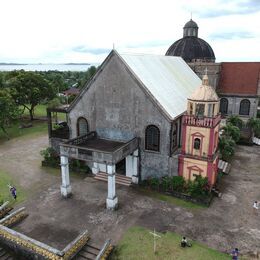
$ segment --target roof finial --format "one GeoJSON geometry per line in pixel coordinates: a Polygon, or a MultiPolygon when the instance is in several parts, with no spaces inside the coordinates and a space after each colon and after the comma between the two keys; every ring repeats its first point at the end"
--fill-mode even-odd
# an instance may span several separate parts
{"type": "Polygon", "coordinates": [[[113,43],[113,50],[115,50],[115,43],[113,43]]]}
{"type": "Polygon", "coordinates": [[[208,70],[206,66],[205,71],[205,75],[207,75],[208,70]]]}
{"type": "Polygon", "coordinates": [[[192,19],[192,11],[191,13],[191,21],[192,19]]]}

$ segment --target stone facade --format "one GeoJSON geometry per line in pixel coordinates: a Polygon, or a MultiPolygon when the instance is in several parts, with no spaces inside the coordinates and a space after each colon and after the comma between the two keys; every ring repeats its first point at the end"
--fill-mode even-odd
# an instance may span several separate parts
{"type": "MultiPolygon", "coordinates": [[[[243,118],[256,117],[257,113],[257,108],[259,99],[260,91],[260,80],[258,86],[258,91],[254,94],[241,94],[239,88],[231,93],[224,93],[219,89],[220,87],[221,67],[222,63],[213,63],[197,62],[187,63],[193,71],[202,79],[202,78],[206,70],[209,80],[209,84],[215,89],[218,94],[220,98],[226,98],[228,101],[228,106],[227,113],[223,114],[223,116],[234,115],[238,115],[243,118]],[[240,105],[242,100],[247,99],[250,103],[250,109],[248,115],[240,115],[240,105]]],[[[228,75],[228,77],[232,77],[232,75],[228,75]]]]}
{"type": "Polygon", "coordinates": [[[122,141],[127,141],[137,136],[140,140],[139,147],[139,178],[144,179],[150,176],[154,176],[177,175],[177,167],[176,158],[171,157],[174,149],[171,149],[171,133],[173,124],[177,124],[177,144],[180,145],[180,124],[181,116],[174,121],[169,120],[165,115],[158,107],[153,99],[144,92],[140,84],[118,56],[112,53],[105,61],[106,65],[101,67],[97,74],[83,91],[70,110],[68,116],[68,123],[70,127],[71,138],[77,137],[77,118],[84,117],[88,122],[89,131],[96,131],[100,138],[122,141]],[[155,125],[160,131],[160,145],[159,152],[145,150],[145,130],[148,125],[155,125]]]}

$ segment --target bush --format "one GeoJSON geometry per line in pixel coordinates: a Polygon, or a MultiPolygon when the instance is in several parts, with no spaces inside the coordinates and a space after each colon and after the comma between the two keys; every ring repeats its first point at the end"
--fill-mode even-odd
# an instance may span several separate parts
{"type": "Polygon", "coordinates": [[[223,127],[224,133],[224,134],[226,137],[230,137],[237,143],[239,141],[240,137],[240,129],[236,126],[232,125],[234,124],[228,123],[227,125],[223,127]]]}
{"type": "Polygon", "coordinates": [[[227,118],[227,123],[229,123],[233,125],[234,126],[238,127],[240,130],[244,125],[244,123],[242,119],[237,115],[232,115],[227,118]]]}
{"type": "Polygon", "coordinates": [[[44,150],[40,151],[41,156],[43,156],[44,160],[47,164],[51,166],[55,166],[59,165],[59,160],[60,160],[59,156],[53,148],[49,147],[44,150]]]}
{"type": "Polygon", "coordinates": [[[163,191],[167,191],[171,189],[171,178],[167,176],[166,176],[162,178],[161,183],[163,191]]]}
{"type": "Polygon", "coordinates": [[[191,196],[195,196],[207,195],[209,191],[208,180],[208,178],[205,178],[199,175],[197,175],[194,181],[188,181],[187,184],[187,191],[191,196]]]}
{"type": "Polygon", "coordinates": [[[154,177],[153,177],[151,178],[150,178],[147,180],[149,185],[151,189],[157,189],[158,191],[160,182],[158,178],[154,177]]]}
{"type": "Polygon", "coordinates": [[[185,179],[181,176],[173,176],[171,179],[171,184],[172,190],[180,192],[182,192],[184,188],[185,183],[185,179]]]}

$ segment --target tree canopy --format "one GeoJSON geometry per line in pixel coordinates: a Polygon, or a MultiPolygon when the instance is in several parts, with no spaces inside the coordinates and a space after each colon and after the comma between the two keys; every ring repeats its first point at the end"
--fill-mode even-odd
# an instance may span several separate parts
{"type": "Polygon", "coordinates": [[[18,74],[10,78],[8,82],[8,86],[12,88],[12,95],[13,99],[17,105],[22,106],[29,110],[31,120],[35,119],[33,116],[34,114],[34,108],[41,102],[50,100],[54,98],[56,94],[55,93],[55,89],[39,74],[34,72],[30,72],[20,71],[18,74]]]}
{"type": "Polygon", "coordinates": [[[0,117],[0,127],[2,130],[7,136],[9,138],[8,134],[6,130],[6,127],[10,125],[11,121],[12,121],[18,118],[21,112],[15,103],[10,94],[8,89],[0,89],[0,112],[1,110],[0,117]]]}

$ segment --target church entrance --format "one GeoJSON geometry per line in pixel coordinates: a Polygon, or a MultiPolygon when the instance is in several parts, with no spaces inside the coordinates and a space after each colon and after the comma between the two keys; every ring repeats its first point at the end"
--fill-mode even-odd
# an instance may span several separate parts
{"type": "Polygon", "coordinates": [[[125,177],[126,173],[126,160],[125,158],[123,159],[116,164],[116,174],[124,175],[125,177]]]}

